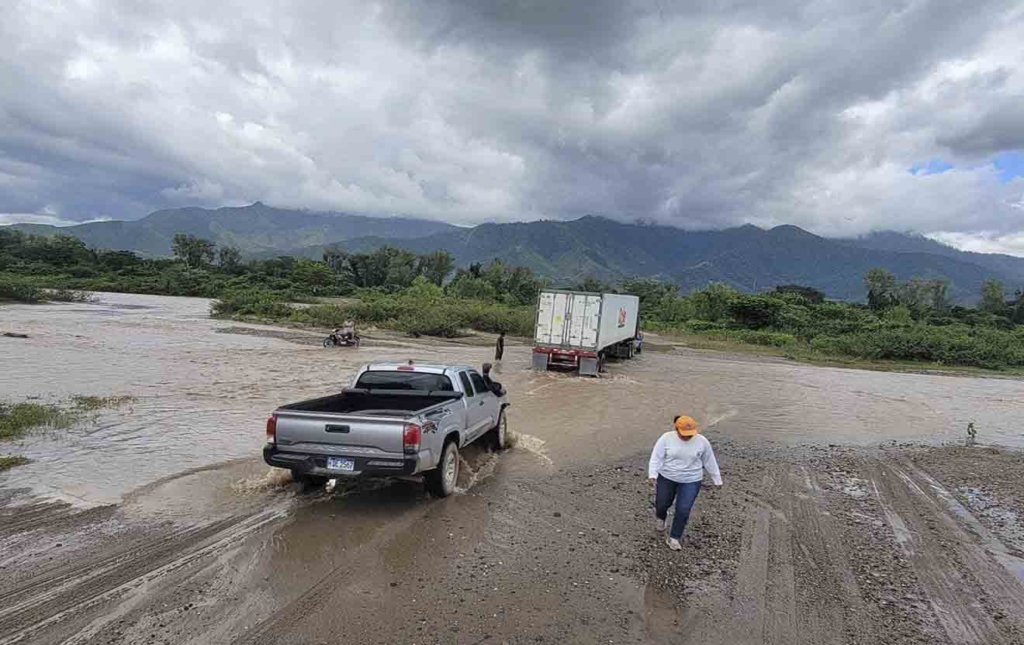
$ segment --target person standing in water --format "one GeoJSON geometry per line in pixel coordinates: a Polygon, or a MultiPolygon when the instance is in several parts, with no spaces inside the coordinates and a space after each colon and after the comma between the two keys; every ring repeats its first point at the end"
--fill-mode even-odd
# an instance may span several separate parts
{"type": "Polygon", "coordinates": [[[495,356],[495,361],[501,361],[503,356],[505,343],[505,331],[501,331],[496,341],[495,356]]]}
{"type": "Polygon", "coordinates": [[[722,480],[718,465],[710,442],[700,434],[695,420],[687,416],[677,416],[674,420],[674,430],[664,434],[659,438],[652,451],[649,464],[649,478],[656,491],[655,502],[656,526],[659,531],[665,531],[668,508],[675,502],[675,514],[667,542],[670,549],[678,551],[682,549],[680,542],[694,504],[702,485],[705,470],[709,474],[715,486],[722,486],[722,480]]]}

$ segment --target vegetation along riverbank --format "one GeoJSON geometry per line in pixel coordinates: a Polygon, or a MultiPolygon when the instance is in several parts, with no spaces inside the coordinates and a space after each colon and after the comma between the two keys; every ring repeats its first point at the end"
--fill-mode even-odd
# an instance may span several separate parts
{"type": "MultiPolygon", "coordinates": [[[[213,316],[334,328],[350,317],[360,323],[417,335],[456,337],[470,330],[532,336],[535,293],[547,283],[528,268],[510,266],[498,261],[456,269],[454,258],[444,251],[421,255],[387,246],[366,254],[328,250],[320,261],[287,257],[243,262],[238,250],[188,235],[175,236],[174,258],[147,259],[130,252],[93,250],[71,236],[46,238],[0,230],[0,300],[77,299],[80,290],[214,297],[213,316]],[[346,296],[342,302],[323,302],[323,298],[346,296]]],[[[770,291],[747,295],[717,282],[685,295],[674,285],[643,277],[608,285],[591,279],[559,286],[588,290],[629,292],[640,296],[643,328],[676,335],[690,345],[760,351],[801,360],[849,362],[868,361],[882,366],[907,363],[942,368],[953,366],[1015,371],[1024,368],[1024,296],[1009,293],[994,279],[984,285],[977,308],[953,305],[946,282],[914,278],[902,283],[884,269],[874,269],[864,276],[866,304],[832,301],[815,289],[797,285],[779,286],[770,291]]]]}
{"type": "MultiPolygon", "coordinates": [[[[75,395],[66,400],[55,403],[48,403],[36,401],[27,401],[12,403],[0,401],[0,441],[13,441],[21,438],[30,432],[41,430],[59,430],[66,429],[87,418],[93,413],[106,408],[118,408],[129,404],[135,400],[127,396],[104,397],[75,395]]],[[[0,471],[28,463],[27,459],[19,455],[0,455],[0,471]]]]}

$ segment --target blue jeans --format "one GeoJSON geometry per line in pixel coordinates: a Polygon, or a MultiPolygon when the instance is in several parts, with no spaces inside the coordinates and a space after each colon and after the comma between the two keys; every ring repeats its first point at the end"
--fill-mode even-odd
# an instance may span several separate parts
{"type": "Polygon", "coordinates": [[[666,519],[668,510],[675,500],[675,513],[670,532],[670,537],[679,540],[682,536],[691,511],[702,485],[702,482],[678,483],[659,475],[656,481],[656,492],[655,503],[656,517],[662,520],[666,519]]]}

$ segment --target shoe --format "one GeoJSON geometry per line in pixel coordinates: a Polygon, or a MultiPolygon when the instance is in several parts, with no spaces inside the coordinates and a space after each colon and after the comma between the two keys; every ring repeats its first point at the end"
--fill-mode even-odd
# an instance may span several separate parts
{"type": "Polygon", "coordinates": [[[672,538],[668,538],[666,543],[670,549],[674,551],[678,551],[683,550],[679,540],[672,538]]]}
{"type": "Polygon", "coordinates": [[[656,518],[656,530],[659,531],[664,531],[666,528],[666,519],[660,519],[656,518]]]}

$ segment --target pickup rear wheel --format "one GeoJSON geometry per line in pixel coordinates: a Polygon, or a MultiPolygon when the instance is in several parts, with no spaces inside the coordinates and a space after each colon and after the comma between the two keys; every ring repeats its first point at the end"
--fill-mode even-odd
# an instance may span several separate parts
{"type": "Polygon", "coordinates": [[[447,497],[455,492],[459,471],[460,464],[458,447],[455,441],[450,440],[445,443],[438,466],[425,474],[425,482],[429,491],[440,497],[447,497]]]}
{"type": "Polygon", "coordinates": [[[299,484],[303,492],[316,489],[325,486],[329,479],[328,477],[312,475],[292,470],[292,480],[299,484]]]}

